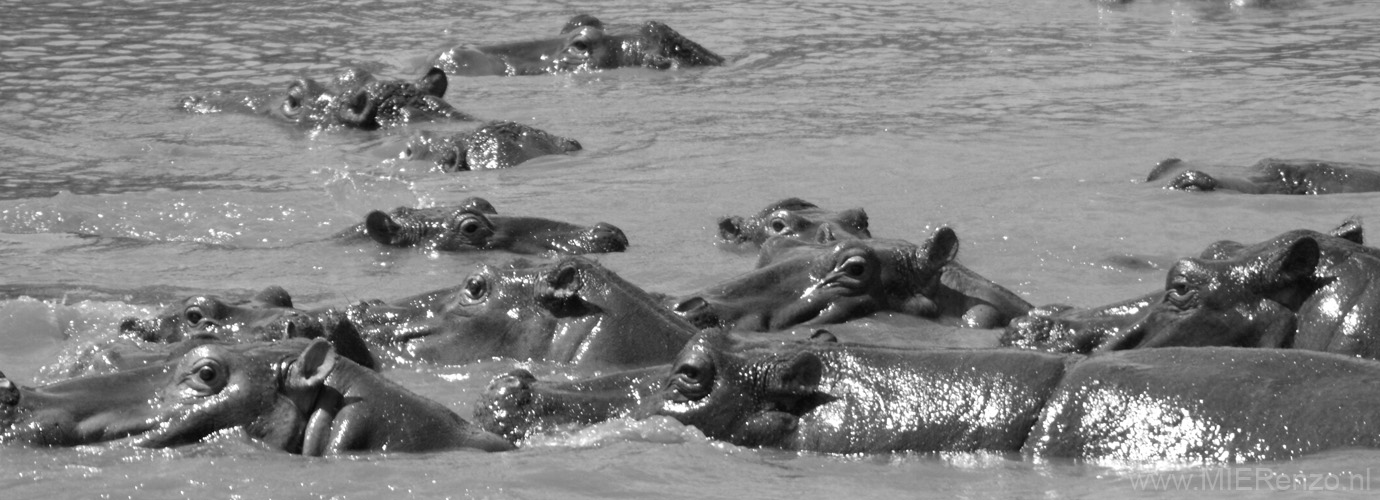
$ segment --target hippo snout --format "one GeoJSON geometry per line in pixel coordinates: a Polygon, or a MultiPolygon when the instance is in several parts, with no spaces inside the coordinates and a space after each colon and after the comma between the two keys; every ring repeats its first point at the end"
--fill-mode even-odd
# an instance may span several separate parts
{"type": "Polygon", "coordinates": [[[589,233],[591,241],[595,243],[594,247],[603,252],[621,252],[626,250],[629,245],[629,242],[624,232],[619,228],[611,224],[603,222],[599,222],[592,227],[589,233]]]}
{"type": "Polygon", "coordinates": [[[537,380],[527,369],[517,369],[495,378],[488,386],[481,398],[476,404],[474,415],[477,423],[485,430],[513,441],[523,438],[525,422],[532,414],[531,406],[535,398],[533,394],[532,386],[537,380]]]}

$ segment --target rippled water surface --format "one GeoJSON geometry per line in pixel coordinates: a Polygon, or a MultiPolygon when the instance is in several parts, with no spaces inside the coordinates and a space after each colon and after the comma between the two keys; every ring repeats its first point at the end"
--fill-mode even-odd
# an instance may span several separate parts
{"type": "MultiPolygon", "coordinates": [[[[629,234],[631,250],[599,260],[645,289],[678,294],[750,269],[753,258],[712,246],[715,217],[753,212],[772,201],[794,195],[832,208],[866,207],[875,236],[919,240],[946,223],[959,232],[965,264],[1035,302],[1094,305],[1161,287],[1166,265],[1221,238],[1255,242],[1293,228],[1329,229],[1351,214],[1379,222],[1376,194],[1290,197],[1170,192],[1141,181],[1155,163],[1169,157],[1245,166],[1267,156],[1380,163],[1375,141],[1380,109],[1380,8],[1366,0],[1282,0],[1240,7],[1226,0],[1138,0],[1128,3],[1057,0],[655,2],[181,1],[0,1],[0,255],[7,264],[0,305],[0,367],[11,379],[45,381],[65,350],[109,336],[122,316],[150,314],[167,301],[200,291],[242,295],[275,283],[289,289],[300,306],[340,305],[362,299],[399,297],[458,283],[477,262],[504,262],[512,255],[444,255],[344,246],[327,239],[371,209],[438,204],[481,195],[507,213],[616,224],[629,234]],[[251,115],[183,113],[173,106],[184,95],[277,90],[299,75],[325,79],[350,64],[396,79],[420,76],[428,57],[453,44],[516,41],[553,35],[569,16],[585,11],[615,25],[658,19],[731,61],[725,67],[664,72],[630,69],[556,76],[455,78],[445,98],[471,115],[523,122],[583,142],[585,151],[502,171],[441,174],[388,156],[414,130],[459,130],[457,124],[415,124],[402,131],[311,133],[251,115]]],[[[1134,467],[972,454],[839,457],[742,449],[712,442],[670,421],[614,422],[503,454],[452,453],[309,459],[264,450],[234,434],[175,450],[145,450],[118,443],[69,449],[0,449],[0,496],[93,498],[792,497],[898,498],[1136,496],[1134,467]]],[[[393,368],[387,375],[467,415],[489,378],[519,363],[497,360],[473,366],[393,368]]],[[[1366,472],[1377,467],[1378,452],[1343,450],[1291,462],[1262,464],[1281,472],[1366,472]]],[[[1244,490],[1196,494],[1281,497],[1253,483],[1244,490]]],[[[562,368],[537,366],[538,375],[566,375],[562,368]]]]}

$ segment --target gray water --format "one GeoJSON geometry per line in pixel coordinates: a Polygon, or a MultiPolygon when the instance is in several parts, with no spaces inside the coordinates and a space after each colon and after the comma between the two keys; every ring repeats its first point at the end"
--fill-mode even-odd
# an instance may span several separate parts
{"type": "MultiPolygon", "coordinates": [[[[754,212],[771,201],[795,195],[829,208],[865,207],[875,236],[921,240],[942,224],[957,229],[963,263],[1036,303],[1099,304],[1160,288],[1166,265],[1221,238],[1254,242],[1293,228],[1329,229],[1351,214],[1379,222],[1375,194],[1291,197],[1170,192],[1141,181],[1155,163],[1168,157],[1244,166],[1266,156],[1380,163],[1375,141],[1380,102],[1380,4],[1365,0],[1284,0],[1242,7],[1225,0],[1139,0],[1125,5],[1078,0],[649,2],[183,1],[0,2],[0,256],[7,265],[0,303],[0,370],[16,381],[50,382],[73,351],[112,336],[119,317],[151,314],[167,301],[196,292],[246,294],[276,283],[306,307],[395,298],[459,283],[478,262],[506,262],[504,254],[442,255],[339,245],[326,239],[371,209],[439,204],[482,195],[504,212],[619,225],[633,242],[628,252],[600,257],[602,263],[650,291],[682,293],[746,271],[754,259],[712,245],[716,216],[754,212]],[[386,153],[414,130],[459,130],[459,124],[417,124],[395,131],[310,133],[254,116],[185,114],[172,107],[183,95],[276,90],[300,75],[324,79],[352,64],[395,79],[420,76],[427,57],[455,43],[487,44],[551,36],[569,16],[586,11],[614,25],[660,20],[731,61],[725,67],[664,72],[630,69],[556,76],[456,78],[445,98],[471,115],[524,122],[583,142],[585,151],[500,171],[440,174],[386,153]]],[[[744,449],[707,440],[695,430],[668,421],[618,422],[536,440],[514,453],[386,454],[316,460],[269,451],[233,433],[172,450],[146,450],[115,443],[66,449],[0,448],[0,497],[9,498],[644,498],[833,497],[856,498],[1117,497],[1158,495],[1136,488],[1146,470],[1247,480],[1184,495],[1283,498],[1306,495],[1301,487],[1356,487],[1356,483],[1320,481],[1273,492],[1256,474],[1380,475],[1380,451],[1338,450],[1293,461],[1200,469],[1191,464],[1078,463],[982,454],[830,456],[744,449]]],[[[555,366],[498,360],[466,366],[403,366],[385,374],[466,414],[492,375],[523,365],[548,378],[588,374],[555,366]]]]}

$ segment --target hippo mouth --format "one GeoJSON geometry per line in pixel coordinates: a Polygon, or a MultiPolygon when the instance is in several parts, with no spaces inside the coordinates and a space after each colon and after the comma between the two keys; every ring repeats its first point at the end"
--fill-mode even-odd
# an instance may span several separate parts
{"type": "Polygon", "coordinates": [[[159,419],[149,403],[150,386],[148,380],[163,378],[169,370],[169,366],[155,366],[128,370],[105,376],[74,379],[39,388],[20,387],[0,374],[0,442],[20,442],[41,446],[70,446],[115,440],[148,432],[159,425],[159,419]]]}

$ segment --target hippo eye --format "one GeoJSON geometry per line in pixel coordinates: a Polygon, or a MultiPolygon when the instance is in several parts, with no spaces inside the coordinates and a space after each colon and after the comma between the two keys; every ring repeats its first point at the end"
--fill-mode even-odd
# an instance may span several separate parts
{"type": "Polygon", "coordinates": [[[1165,300],[1176,307],[1182,309],[1186,309],[1194,305],[1197,293],[1197,290],[1185,281],[1175,280],[1167,286],[1165,300]]]}
{"type": "Polygon", "coordinates": [[[588,52],[589,48],[589,44],[585,41],[581,40],[577,40],[571,43],[570,47],[578,51],[584,52],[588,52]]]}
{"type": "Polygon", "coordinates": [[[483,224],[475,218],[469,218],[461,222],[459,229],[463,234],[470,235],[476,234],[483,228],[483,224]]]}
{"type": "Polygon", "coordinates": [[[188,388],[201,395],[207,395],[217,392],[226,385],[227,373],[222,364],[217,360],[210,358],[204,358],[191,368],[185,380],[188,388]]]}
{"type": "Polygon", "coordinates": [[[866,259],[860,256],[853,256],[845,260],[836,270],[850,277],[856,278],[860,278],[864,276],[868,269],[868,264],[866,259]]]}
{"type": "Polygon", "coordinates": [[[471,304],[477,303],[481,301],[486,297],[488,290],[487,280],[481,275],[476,275],[468,278],[463,287],[463,296],[464,302],[471,304]]]}

